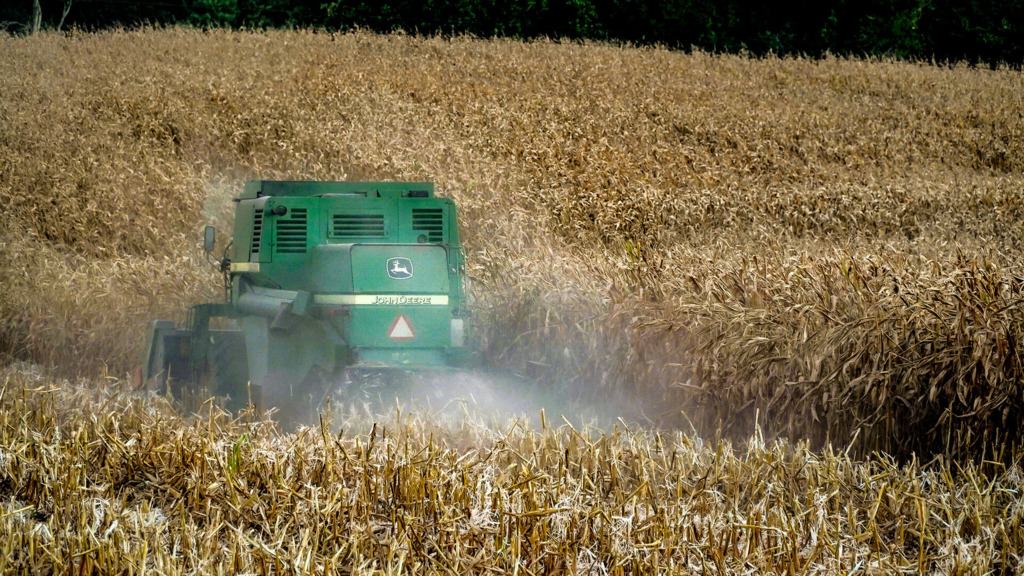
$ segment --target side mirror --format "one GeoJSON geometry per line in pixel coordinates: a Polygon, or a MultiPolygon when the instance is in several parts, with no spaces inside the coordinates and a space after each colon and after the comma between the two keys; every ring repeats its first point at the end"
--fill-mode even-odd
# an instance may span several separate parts
{"type": "Polygon", "coordinates": [[[208,253],[212,253],[215,247],[216,234],[216,230],[213,226],[207,225],[205,229],[203,250],[208,253]]]}

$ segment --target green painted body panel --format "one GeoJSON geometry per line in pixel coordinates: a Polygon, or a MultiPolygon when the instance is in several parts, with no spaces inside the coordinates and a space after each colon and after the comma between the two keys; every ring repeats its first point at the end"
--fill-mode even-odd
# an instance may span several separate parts
{"type": "Polygon", "coordinates": [[[368,348],[361,351],[361,366],[372,367],[390,367],[423,369],[442,368],[451,364],[453,358],[452,354],[446,354],[440,350],[427,348],[406,349],[384,348],[368,348]]]}
{"type": "Polygon", "coordinates": [[[252,382],[272,385],[275,381],[301,378],[315,367],[331,372],[355,365],[410,367],[447,365],[463,355],[464,330],[469,318],[463,299],[464,258],[458,235],[455,204],[451,199],[435,197],[432,183],[254,181],[247,183],[237,202],[231,257],[231,301],[244,335],[252,382]]]}
{"type": "Polygon", "coordinates": [[[338,194],[359,195],[366,197],[381,195],[378,197],[391,198],[407,197],[409,191],[423,191],[430,197],[434,197],[434,184],[427,182],[363,182],[341,181],[282,181],[254,180],[246,183],[240,199],[244,200],[270,196],[283,197],[307,197],[338,194]]]}
{"type": "Polygon", "coordinates": [[[450,326],[451,314],[447,307],[437,306],[402,307],[397,306],[356,306],[351,309],[351,319],[347,341],[354,347],[387,348],[444,348],[451,344],[450,326]],[[400,315],[407,320],[407,324],[416,337],[411,340],[392,340],[387,334],[400,315]]]}
{"type": "Polygon", "coordinates": [[[449,283],[447,250],[441,245],[399,245],[356,245],[351,248],[352,269],[361,272],[353,276],[353,291],[359,293],[404,294],[448,294],[449,283]]]}

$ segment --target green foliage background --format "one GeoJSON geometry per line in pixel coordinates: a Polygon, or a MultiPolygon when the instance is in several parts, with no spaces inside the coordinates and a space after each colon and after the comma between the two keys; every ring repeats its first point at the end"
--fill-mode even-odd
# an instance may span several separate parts
{"type": "MultiPolygon", "coordinates": [[[[828,3],[808,0],[524,0],[387,0],[379,3],[360,0],[157,0],[137,3],[126,0],[74,0],[64,26],[92,29],[120,26],[188,24],[203,27],[310,27],[333,31],[362,27],[382,32],[400,30],[412,33],[471,34],[486,37],[596,39],[721,52],[748,52],[756,55],[777,54],[884,56],[942,61],[966,60],[973,63],[1021,65],[1024,60],[1024,0],[836,0],[828,3]]],[[[0,9],[0,20],[10,32],[22,32],[32,13],[33,0],[18,0],[0,9]]],[[[65,0],[41,0],[44,22],[52,27],[59,21],[65,0]]]]}

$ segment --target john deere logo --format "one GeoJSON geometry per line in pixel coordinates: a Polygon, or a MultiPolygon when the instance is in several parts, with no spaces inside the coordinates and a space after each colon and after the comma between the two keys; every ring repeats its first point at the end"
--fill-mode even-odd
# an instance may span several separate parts
{"type": "Polygon", "coordinates": [[[387,270],[389,277],[399,280],[410,279],[413,275],[413,266],[410,259],[402,257],[396,257],[388,259],[387,263],[387,270]]]}

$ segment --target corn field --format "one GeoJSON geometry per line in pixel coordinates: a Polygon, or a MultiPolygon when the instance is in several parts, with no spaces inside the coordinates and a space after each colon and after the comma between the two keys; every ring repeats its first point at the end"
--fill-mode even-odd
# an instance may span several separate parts
{"type": "Polygon", "coordinates": [[[1019,464],[1024,396],[1021,335],[1024,331],[1024,79],[1019,72],[879,60],[750,58],[592,44],[284,31],[148,30],[0,37],[0,317],[3,374],[0,480],[4,573],[337,573],[342,572],[727,573],[1020,573],[1019,464]],[[622,404],[648,424],[600,431],[561,424],[438,422],[400,411],[377,424],[339,419],[289,436],[253,414],[236,420],[210,407],[205,416],[181,419],[160,399],[131,391],[145,328],[154,318],[182,318],[188,305],[220,298],[220,277],[198,247],[203,224],[230,238],[232,198],[249,178],[430,181],[459,205],[480,349],[491,371],[517,375],[581,402],[622,404]]]}

